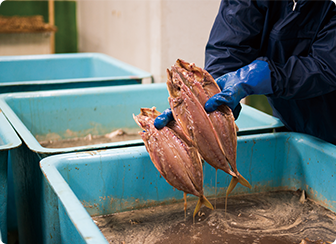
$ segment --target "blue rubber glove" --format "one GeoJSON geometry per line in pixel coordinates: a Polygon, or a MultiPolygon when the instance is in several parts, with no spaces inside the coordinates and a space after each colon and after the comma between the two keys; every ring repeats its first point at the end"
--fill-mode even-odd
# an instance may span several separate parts
{"type": "Polygon", "coordinates": [[[222,76],[217,78],[216,81],[220,88],[221,92],[215,95],[208,100],[205,105],[205,110],[208,112],[212,112],[216,110],[218,106],[225,104],[230,107],[234,114],[236,119],[238,117],[241,106],[240,105],[240,100],[249,95],[257,94],[261,94],[265,95],[273,93],[270,74],[271,72],[267,62],[259,60],[255,60],[250,64],[239,69],[237,71],[228,73],[222,76]]]}
{"type": "Polygon", "coordinates": [[[164,110],[164,112],[158,116],[156,118],[154,121],[154,125],[156,128],[157,129],[161,129],[165,126],[171,121],[175,119],[174,118],[172,112],[170,108],[164,110]]]}

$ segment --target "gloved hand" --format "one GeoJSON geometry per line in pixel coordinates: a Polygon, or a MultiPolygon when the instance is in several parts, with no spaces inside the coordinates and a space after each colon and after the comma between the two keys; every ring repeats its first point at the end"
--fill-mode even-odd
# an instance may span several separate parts
{"type": "MultiPolygon", "coordinates": [[[[154,126],[159,130],[166,126],[170,121],[174,120],[174,118],[172,112],[170,108],[168,108],[154,120],[154,126]]],[[[241,108],[240,104],[238,104],[238,105],[233,112],[234,118],[237,119],[239,115],[241,108]]]]}
{"type": "Polygon", "coordinates": [[[172,112],[170,108],[164,110],[164,112],[158,116],[156,118],[154,121],[154,125],[156,128],[157,129],[161,129],[165,126],[171,121],[175,119],[174,118],[172,112]]]}
{"type": "MultiPolygon", "coordinates": [[[[235,119],[237,119],[241,109],[240,100],[249,95],[258,94],[273,94],[270,75],[270,70],[266,61],[256,60],[254,62],[237,70],[237,71],[228,73],[216,79],[216,81],[222,91],[215,95],[208,100],[205,105],[205,110],[208,112],[212,112],[216,110],[218,106],[225,104],[230,107],[233,112],[235,119]]],[[[157,129],[161,129],[174,119],[170,108],[168,108],[154,120],[154,125],[157,129]]]]}
{"type": "Polygon", "coordinates": [[[237,118],[239,114],[241,106],[239,105],[240,100],[249,95],[256,94],[261,94],[265,95],[273,93],[270,74],[271,73],[267,61],[255,60],[250,64],[239,69],[237,71],[228,73],[222,76],[217,78],[216,81],[220,88],[221,92],[215,95],[208,100],[205,105],[205,110],[208,112],[212,112],[216,110],[218,106],[225,104],[230,107],[234,114],[235,118],[237,118]]]}

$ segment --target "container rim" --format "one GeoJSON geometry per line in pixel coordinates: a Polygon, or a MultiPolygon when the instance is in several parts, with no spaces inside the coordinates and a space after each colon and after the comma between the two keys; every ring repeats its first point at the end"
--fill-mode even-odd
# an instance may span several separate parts
{"type": "MultiPolygon", "coordinates": [[[[104,150],[90,151],[73,153],[56,155],[45,158],[40,161],[40,167],[45,177],[63,205],[72,222],[75,223],[79,232],[84,238],[91,237],[98,238],[93,240],[87,239],[88,243],[99,243],[96,241],[101,241],[101,243],[107,243],[102,233],[94,223],[89,214],[85,209],[70,187],[63,178],[58,169],[63,167],[69,162],[81,162],[86,163],[86,161],[91,159],[99,161],[104,157],[112,158],[115,155],[121,155],[133,153],[148,154],[144,145],[130,148],[115,148],[104,150]],[[93,226],[95,227],[88,230],[86,226],[93,226]]],[[[286,142],[299,142],[327,153],[335,157],[336,153],[336,146],[332,144],[312,136],[300,133],[292,132],[282,132],[280,133],[267,133],[263,134],[242,136],[238,138],[238,142],[243,143],[247,141],[267,141],[273,139],[281,139],[286,142]]]]}
{"type": "MultiPolygon", "coordinates": [[[[100,144],[63,148],[50,148],[42,147],[40,144],[14,112],[6,101],[13,98],[37,97],[62,96],[70,96],[74,95],[79,96],[87,94],[91,94],[108,93],[108,92],[115,93],[127,91],[130,89],[135,89],[141,93],[141,90],[156,89],[167,86],[165,83],[152,83],[150,84],[138,84],[123,86],[124,85],[109,87],[94,87],[86,88],[66,89],[43,91],[21,92],[0,94],[0,107],[7,118],[29,149],[37,153],[46,154],[55,154],[67,152],[101,149],[119,147],[143,145],[143,141],[141,139],[119,142],[115,142],[100,144]]],[[[266,125],[264,125],[240,129],[239,133],[249,132],[253,133],[253,131],[259,132],[261,130],[270,130],[276,128],[283,127],[283,123],[279,119],[244,104],[242,104],[242,112],[249,116],[255,115],[259,116],[266,125]]],[[[239,124],[239,117],[236,122],[239,124]]]]}
{"type": "Polygon", "coordinates": [[[140,139],[121,142],[116,142],[83,146],[63,148],[50,148],[42,147],[41,145],[11,108],[6,101],[11,98],[40,97],[70,96],[74,95],[79,96],[87,94],[96,94],[109,92],[116,93],[136,88],[138,91],[152,89],[154,90],[166,86],[166,83],[152,83],[150,84],[136,84],[124,86],[124,85],[108,87],[94,87],[86,88],[66,89],[43,91],[21,92],[0,94],[0,107],[10,123],[18,134],[22,139],[30,150],[37,153],[44,154],[56,154],[60,153],[103,149],[115,147],[121,147],[130,146],[143,145],[143,141],[140,139]]]}
{"type": "Polygon", "coordinates": [[[139,75],[126,76],[114,77],[107,77],[109,76],[104,77],[86,78],[66,79],[45,80],[40,80],[25,82],[19,82],[0,83],[0,87],[15,86],[21,86],[40,85],[50,85],[51,83],[56,84],[72,83],[85,82],[92,82],[96,81],[100,82],[109,81],[118,81],[134,79],[139,79],[148,78],[152,77],[152,75],[148,73],[149,74],[139,75]]]}
{"type": "Polygon", "coordinates": [[[6,118],[0,108],[0,125],[1,123],[0,132],[0,137],[4,144],[2,145],[0,145],[0,151],[9,150],[19,147],[22,143],[21,139],[19,137],[6,118]]]}
{"type": "MultiPolygon", "coordinates": [[[[244,104],[241,104],[242,108],[241,112],[240,113],[244,112],[247,115],[256,115],[261,117],[263,121],[267,123],[267,125],[266,125],[251,127],[247,129],[239,129],[238,133],[240,132],[253,131],[257,131],[267,129],[273,129],[277,128],[284,127],[284,125],[281,121],[281,120],[275,117],[265,113],[248,105],[244,104]]],[[[239,123],[240,117],[237,117],[239,118],[235,121],[238,123],[239,123]]]]}
{"type": "Polygon", "coordinates": [[[127,153],[131,150],[132,152],[147,153],[144,144],[143,146],[116,148],[112,148],[104,150],[87,151],[79,152],[71,152],[73,153],[55,155],[42,159],[39,164],[43,174],[62,204],[69,217],[76,227],[81,236],[89,243],[107,243],[105,237],[94,223],[91,217],[60,173],[57,167],[62,167],[66,161],[73,160],[86,160],[92,158],[100,158],[106,156],[110,157],[122,153],[127,153]]]}
{"type": "Polygon", "coordinates": [[[2,62],[31,61],[32,60],[55,60],[62,59],[93,58],[98,58],[117,67],[119,67],[129,72],[134,73],[132,75],[115,77],[113,76],[105,76],[90,78],[59,79],[43,80],[24,82],[21,81],[5,83],[0,83],[0,86],[6,87],[7,86],[25,85],[40,84],[61,83],[87,82],[94,81],[111,81],[116,80],[139,79],[154,77],[148,72],[124,62],[112,57],[102,53],[86,52],[81,53],[47,54],[31,55],[4,56],[0,56],[0,66],[2,62]]]}

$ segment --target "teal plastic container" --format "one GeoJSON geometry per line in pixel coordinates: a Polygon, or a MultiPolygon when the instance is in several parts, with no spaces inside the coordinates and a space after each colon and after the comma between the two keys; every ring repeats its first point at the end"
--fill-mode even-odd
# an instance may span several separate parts
{"type": "MultiPolygon", "coordinates": [[[[141,139],[93,145],[68,147],[64,148],[46,148],[41,145],[38,140],[42,140],[50,138],[63,139],[68,139],[85,136],[89,134],[102,135],[121,128],[125,128],[131,131],[140,129],[131,116],[134,114],[140,114],[140,107],[150,107],[155,106],[158,111],[163,111],[169,107],[168,100],[168,92],[165,83],[158,84],[137,85],[75,89],[56,90],[35,92],[16,93],[4,94],[0,95],[0,105],[5,115],[31,151],[48,155],[58,153],[113,147],[133,146],[143,144],[141,139]]],[[[243,105],[240,115],[236,122],[239,129],[238,135],[273,131],[275,129],[283,126],[282,122],[278,119],[255,109],[247,105],[243,105]]]]}
{"type": "Polygon", "coordinates": [[[8,186],[7,182],[8,178],[7,170],[8,166],[8,160],[9,156],[8,155],[11,150],[13,150],[21,145],[21,141],[10,124],[9,123],[0,109],[0,241],[7,243],[7,218],[11,218],[14,216],[7,216],[7,206],[8,190],[8,186]]]}
{"type": "Polygon", "coordinates": [[[139,113],[139,108],[157,106],[161,111],[168,106],[167,98],[168,94],[164,84],[150,84],[148,85],[140,85],[118,86],[97,88],[54,90],[50,91],[9,93],[0,95],[0,106],[15,129],[25,143],[19,149],[12,152],[10,157],[14,183],[14,197],[16,206],[17,224],[20,243],[56,243],[53,226],[44,221],[43,207],[45,207],[44,196],[45,192],[41,190],[43,183],[39,163],[42,158],[55,154],[78,151],[135,145],[143,142],[139,140],[64,148],[47,148],[42,146],[35,137],[53,134],[61,135],[64,139],[71,130],[70,136],[84,136],[88,133],[104,134],[120,128],[138,129],[132,117],[132,113],[139,113]]]}
{"type": "MultiPolygon", "coordinates": [[[[72,54],[32,55],[10,56],[0,56],[0,93],[36,91],[92,87],[112,86],[121,85],[140,84],[145,78],[150,79],[153,83],[153,78],[151,74],[107,55],[99,53],[74,53],[72,54]]],[[[13,192],[11,190],[13,187],[12,169],[11,160],[9,159],[8,183],[9,187],[9,214],[16,215],[14,207],[15,205],[13,192]]],[[[16,218],[11,218],[8,223],[8,227],[13,230],[17,230],[16,218]]]]}
{"type": "MultiPolygon", "coordinates": [[[[166,204],[183,199],[183,193],[176,190],[165,181],[154,167],[144,146],[75,153],[54,156],[43,159],[40,164],[44,177],[54,193],[56,193],[58,214],[54,221],[60,221],[53,224],[57,229],[57,240],[61,243],[108,243],[98,228],[90,217],[125,211],[162,204],[166,204]]],[[[242,136],[238,138],[237,164],[240,172],[251,184],[253,188],[251,190],[238,184],[232,194],[249,194],[279,190],[305,190],[309,198],[336,213],[336,146],[307,135],[295,133],[272,133],[265,134],[242,136]]],[[[204,188],[206,196],[214,196],[215,169],[205,163],[204,170],[204,188]]],[[[218,194],[223,196],[232,177],[218,170],[218,194]]],[[[55,211],[55,208],[51,209],[47,211],[55,211]]],[[[50,204],[48,197],[46,203],[50,204]]]]}
{"type": "MultiPolygon", "coordinates": [[[[121,128],[126,128],[131,131],[139,131],[140,129],[133,119],[132,114],[139,114],[141,107],[156,107],[159,112],[169,107],[168,100],[168,92],[165,84],[136,85],[74,89],[55,90],[34,92],[23,92],[4,94],[0,95],[0,106],[4,113],[19,135],[25,143],[12,156],[13,177],[16,183],[14,187],[15,200],[18,218],[18,225],[20,244],[27,243],[57,243],[55,229],[46,219],[44,212],[45,202],[41,188],[44,183],[39,166],[40,160],[54,154],[125,147],[143,145],[142,139],[129,140],[99,144],[91,144],[84,146],[71,146],[63,148],[48,148],[41,145],[38,138],[55,138],[66,139],[91,135],[102,135],[121,128]]],[[[244,106],[237,123],[241,133],[260,133],[260,131],[270,131],[284,125],[277,119],[248,106],[244,106]]]]}
{"type": "Polygon", "coordinates": [[[98,53],[75,53],[73,54],[32,55],[12,56],[4,56],[0,57],[0,93],[27,91],[35,91],[87,87],[93,87],[134,84],[141,83],[142,79],[147,78],[152,78],[152,74],[137,68],[106,55],[98,53]]]}

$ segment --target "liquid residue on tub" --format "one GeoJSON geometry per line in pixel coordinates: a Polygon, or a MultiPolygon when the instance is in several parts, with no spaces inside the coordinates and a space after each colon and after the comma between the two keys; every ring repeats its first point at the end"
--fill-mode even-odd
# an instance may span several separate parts
{"type": "Polygon", "coordinates": [[[119,213],[105,216],[92,217],[94,221],[107,239],[109,243],[147,243],[166,244],[189,243],[222,243],[233,244],[240,243],[263,244],[278,244],[299,243],[306,238],[313,241],[318,240],[333,242],[336,238],[336,214],[309,200],[305,201],[304,204],[300,203],[300,193],[287,191],[229,197],[226,220],[224,209],[224,198],[217,199],[217,209],[212,211],[203,207],[195,219],[197,223],[193,224],[192,215],[196,202],[188,201],[187,219],[184,218],[183,202],[175,204],[119,213]]]}
{"type": "Polygon", "coordinates": [[[87,134],[86,136],[80,137],[73,133],[73,137],[66,139],[61,139],[61,137],[52,133],[46,136],[37,136],[37,139],[42,147],[49,148],[63,148],[83,146],[101,144],[115,142],[119,142],[126,141],[142,139],[138,133],[139,129],[137,128],[135,129],[121,129],[115,130],[107,134],[103,135],[99,135],[87,134]]]}

